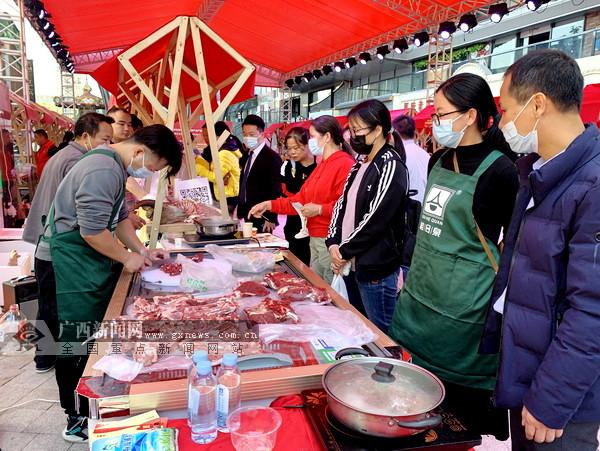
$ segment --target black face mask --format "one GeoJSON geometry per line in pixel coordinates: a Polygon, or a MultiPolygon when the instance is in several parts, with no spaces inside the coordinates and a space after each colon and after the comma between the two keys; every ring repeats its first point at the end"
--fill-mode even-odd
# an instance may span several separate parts
{"type": "Polygon", "coordinates": [[[350,137],[350,144],[352,148],[357,154],[364,155],[369,155],[372,150],[374,144],[366,144],[366,135],[359,135],[361,136],[350,137]]]}

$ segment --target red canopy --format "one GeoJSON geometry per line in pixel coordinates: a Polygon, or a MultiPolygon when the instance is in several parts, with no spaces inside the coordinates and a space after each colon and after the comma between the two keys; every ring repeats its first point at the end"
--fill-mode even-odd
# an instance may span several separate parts
{"type": "Polygon", "coordinates": [[[45,124],[50,125],[55,124],[66,129],[72,128],[73,124],[72,120],[58,113],[48,109],[34,102],[27,103],[24,99],[11,92],[9,94],[10,100],[23,106],[25,110],[25,114],[28,120],[35,122],[42,122],[45,124]]]}
{"type": "Polygon", "coordinates": [[[580,114],[584,122],[591,122],[596,124],[600,124],[600,84],[592,84],[585,86],[583,94],[583,101],[580,114]]]}
{"type": "Polygon", "coordinates": [[[401,109],[395,110],[390,111],[391,119],[393,121],[398,117],[402,115],[409,115],[411,111],[410,109],[406,108],[405,109],[401,109]]]}
{"type": "Polygon", "coordinates": [[[421,130],[427,128],[431,128],[431,115],[435,113],[435,109],[433,105],[429,105],[417,113],[414,117],[417,129],[421,130]]]}
{"type": "Polygon", "coordinates": [[[285,122],[280,122],[282,123],[275,123],[270,125],[265,129],[264,134],[267,139],[270,139],[275,132],[277,130],[285,126],[285,122]]]}
{"type": "Polygon", "coordinates": [[[286,78],[359,53],[418,31],[437,25],[441,21],[455,18],[493,2],[489,0],[426,0],[418,2],[346,0],[342,3],[307,0],[296,2],[285,0],[180,0],[169,2],[162,0],[131,0],[127,1],[105,0],[44,0],[44,7],[51,15],[51,21],[69,49],[78,73],[89,73],[120,50],[131,45],[180,15],[197,16],[206,23],[229,44],[259,68],[258,86],[279,86],[286,78]]]}

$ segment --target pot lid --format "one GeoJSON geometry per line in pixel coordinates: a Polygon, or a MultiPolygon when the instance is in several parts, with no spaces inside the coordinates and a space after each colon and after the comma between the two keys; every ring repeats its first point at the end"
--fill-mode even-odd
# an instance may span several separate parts
{"type": "Polygon", "coordinates": [[[367,413],[394,417],[415,415],[428,412],[436,407],[443,401],[445,394],[444,386],[439,379],[429,372],[421,367],[394,359],[376,358],[361,358],[343,361],[331,367],[323,376],[323,384],[328,394],[343,404],[354,409],[367,413]]]}
{"type": "Polygon", "coordinates": [[[233,225],[237,226],[237,222],[231,219],[227,220],[220,217],[207,217],[209,218],[204,218],[199,221],[201,225],[206,226],[228,226],[233,225]]]}

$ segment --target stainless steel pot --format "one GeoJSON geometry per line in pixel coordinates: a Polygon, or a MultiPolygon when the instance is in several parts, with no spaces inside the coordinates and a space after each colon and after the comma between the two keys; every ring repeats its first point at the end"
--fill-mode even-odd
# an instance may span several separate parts
{"type": "Polygon", "coordinates": [[[396,438],[415,434],[439,425],[442,420],[441,416],[432,412],[444,399],[445,389],[440,380],[428,371],[413,364],[394,359],[375,357],[366,357],[341,361],[330,367],[323,375],[322,382],[328,397],[328,406],[334,417],[348,427],[359,432],[377,437],[396,438]]]}
{"type": "Polygon", "coordinates": [[[221,218],[215,218],[208,218],[199,220],[196,226],[198,233],[205,236],[218,237],[226,236],[234,234],[237,230],[237,222],[232,220],[225,220],[221,218]]]}

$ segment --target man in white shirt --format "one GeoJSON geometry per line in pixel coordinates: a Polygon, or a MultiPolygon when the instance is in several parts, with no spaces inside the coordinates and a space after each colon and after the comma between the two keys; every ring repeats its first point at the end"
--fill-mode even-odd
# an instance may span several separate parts
{"type": "Polygon", "coordinates": [[[412,196],[413,199],[423,203],[424,194],[426,189],[428,170],[428,164],[430,155],[414,141],[416,128],[415,122],[412,117],[405,115],[400,115],[393,122],[393,127],[402,138],[406,154],[406,164],[409,172],[410,184],[410,189],[417,191],[416,195],[412,196]]]}

